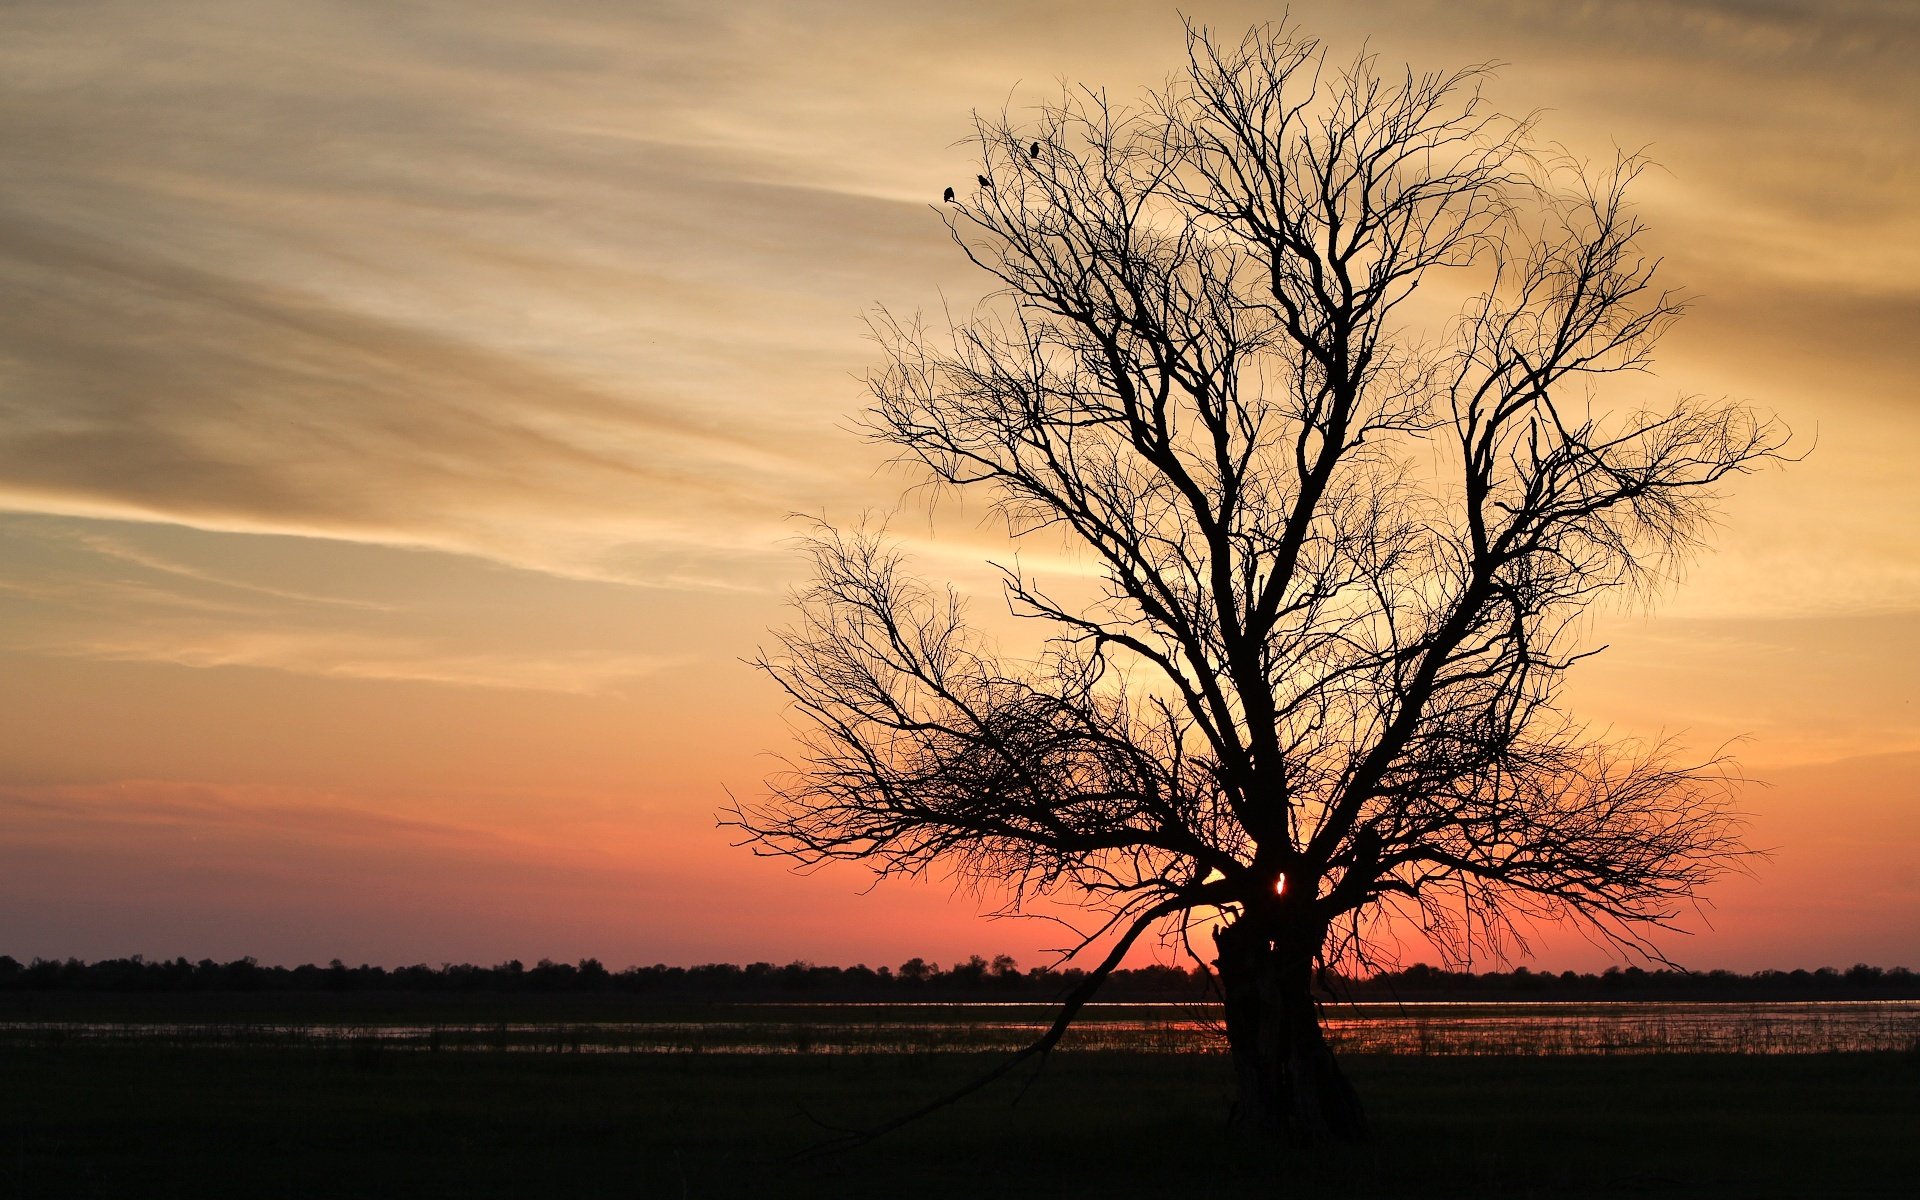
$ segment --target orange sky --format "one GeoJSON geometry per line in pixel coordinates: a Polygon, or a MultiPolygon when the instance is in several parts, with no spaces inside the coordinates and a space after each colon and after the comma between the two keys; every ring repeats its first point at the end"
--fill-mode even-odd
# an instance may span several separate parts
{"type": "MultiPolygon", "coordinates": [[[[1168,4],[432,3],[9,3],[0,22],[0,665],[0,954],[429,962],[596,955],[612,964],[754,959],[887,962],[1008,951],[1031,963],[1061,935],[1041,922],[985,922],[943,883],[865,888],[854,868],[797,878],[731,847],[713,820],[727,788],[750,793],[787,736],[774,690],[744,666],[799,572],[786,515],[891,506],[905,482],[843,429],[862,399],[864,310],[965,307],[979,292],[927,204],[973,170],[958,147],[970,108],[1028,103],[1061,76],[1129,93],[1177,65],[1181,30],[1168,4]]],[[[1325,0],[1291,10],[1311,33],[1423,67],[1504,61],[1491,98],[1584,156],[1643,146],[1662,167],[1639,190],[1649,243],[1698,303],[1663,346],[1654,394],[1736,395],[1772,409],[1817,447],[1803,463],[1742,482],[1709,555],[1655,612],[1604,614],[1596,635],[1613,645],[1572,688],[1576,711],[1626,733],[1673,733],[1704,751],[1741,736],[1753,842],[1774,857],[1712,892],[1711,924],[1665,945],[1691,967],[1920,963],[1920,410],[1920,72],[1920,13],[1906,3],[1325,0]]],[[[927,569],[984,588],[985,535],[963,519],[909,530],[927,569]]],[[[1534,966],[1596,967],[1608,960],[1575,935],[1545,936],[1534,966]]],[[[1192,15],[1230,31],[1276,12],[1263,4],[1199,4],[1192,15]]]]}

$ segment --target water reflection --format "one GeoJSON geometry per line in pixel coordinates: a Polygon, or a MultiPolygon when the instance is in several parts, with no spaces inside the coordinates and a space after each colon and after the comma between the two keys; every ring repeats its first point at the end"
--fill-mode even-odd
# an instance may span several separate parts
{"type": "MultiPolygon", "coordinates": [[[[559,1023],[294,1023],[0,1022],[0,1045],[55,1045],[72,1041],[255,1047],[350,1044],[427,1051],[500,1051],[566,1053],[937,1053],[1018,1049],[1039,1034],[1052,1014],[1045,1005],[1010,1004],[714,1004],[682,1019],[559,1023]]],[[[1920,1001],[1784,1003],[1375,1003],[1328,1006],[1328,1037],[1345,1052],[1426,1055],[1501,1054],[1538,1055],[1690,1053],[1789,1054],[1920,1049],[1920,1001]]],[[[1215,1008],[1201,1004],[1090,1004],[1064,1045],[1073,1049],[1208,1053],[1224,1049],[1215,1008]]]]}

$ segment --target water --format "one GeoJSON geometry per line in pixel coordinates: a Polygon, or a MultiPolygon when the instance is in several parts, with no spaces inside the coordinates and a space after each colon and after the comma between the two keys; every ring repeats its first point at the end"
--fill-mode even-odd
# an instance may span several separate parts
{"type": "MultiPolygon", "coordinates": [[[[270,1047],[344,1045],[373,1049],[579,1053],[900,1053],[1010,1051],[1028,1044],[1044,1030],[1053,1012],[1047,1006],[1021,1003],[885,1004],[739,1004],[707,1006],[688,1019],[551,1023],[0,1022],[0,1047],[114,1042],[195,1046],[270,1047]]],[[[1426,1055],[1501,1054],[1538,1055],[1693,1053],[1789,1054],[1920,1049],[1920,1000],[1792,1003],[1506,1002],[1367,1003],[1329,1006],[1325,1013],[1329,1039],[1345,1052],[1426,1055]]],[[[1064,1048],[1219,1053],[1226,1048],[1216,1006],[1111,1002],[1087,1006],[1064,1043],[1064,1048]]]]}
{"type": "Polygon", "coordinates": [[[1907,1050],[1920,1045],[1920,1002],[1859,1002],[1733,1003],[1452,1003],[1350,1006],[1371,1011],[1330,1019],[1329,1035],[1337,1047],[1348,1051],[1426,1054],[1594,1054],[1717,1053],[1774,1054],[1907,1050]]]}

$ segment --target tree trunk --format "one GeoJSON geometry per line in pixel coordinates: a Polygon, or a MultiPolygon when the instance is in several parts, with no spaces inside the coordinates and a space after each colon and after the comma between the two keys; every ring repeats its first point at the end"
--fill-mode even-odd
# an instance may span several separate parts
{"type": "Polygon", "coordinates": [[[1239,1088],[1231,1120],[1234,1128],[1301,1141],[1362,1141],[1368,1134],[1360,1099],[1344,1076],[1322,1034],[1311,985],[1316,939],[1275,937],[1258,923],[1244,919],[1215,933],[1228,1039],[1239,1088]]]}

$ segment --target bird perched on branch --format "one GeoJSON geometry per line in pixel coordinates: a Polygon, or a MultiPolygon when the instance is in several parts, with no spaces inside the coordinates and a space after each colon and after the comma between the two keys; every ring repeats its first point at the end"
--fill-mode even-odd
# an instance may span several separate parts
{"type": "Polygon", "coordinates": [[[993,186],[992,180],[983,174],[976,177],[980,186],[985,189],[992,190],[993,186]]]}
{"type": "Polygon", "coordinates": [[[1362,826],[1353,838],[1351,871],[1363,874],[1370,871],[1378,864],[1382,849],[1382,842],[1379,834],[1370,826],[1362,826]]]}
{"type": "Polygon", "coordinates": [[[942,198],[943,202],[953,202],[955,199],[955,190],[951,187],[946,187],[942,198]]]}
{"type": "Polygon", "coordinates": [[[1029,151],[1030,158],[1036,158],[1039,156],[1042,144],[1036,141],[1031,144],[1029,151]]]}

